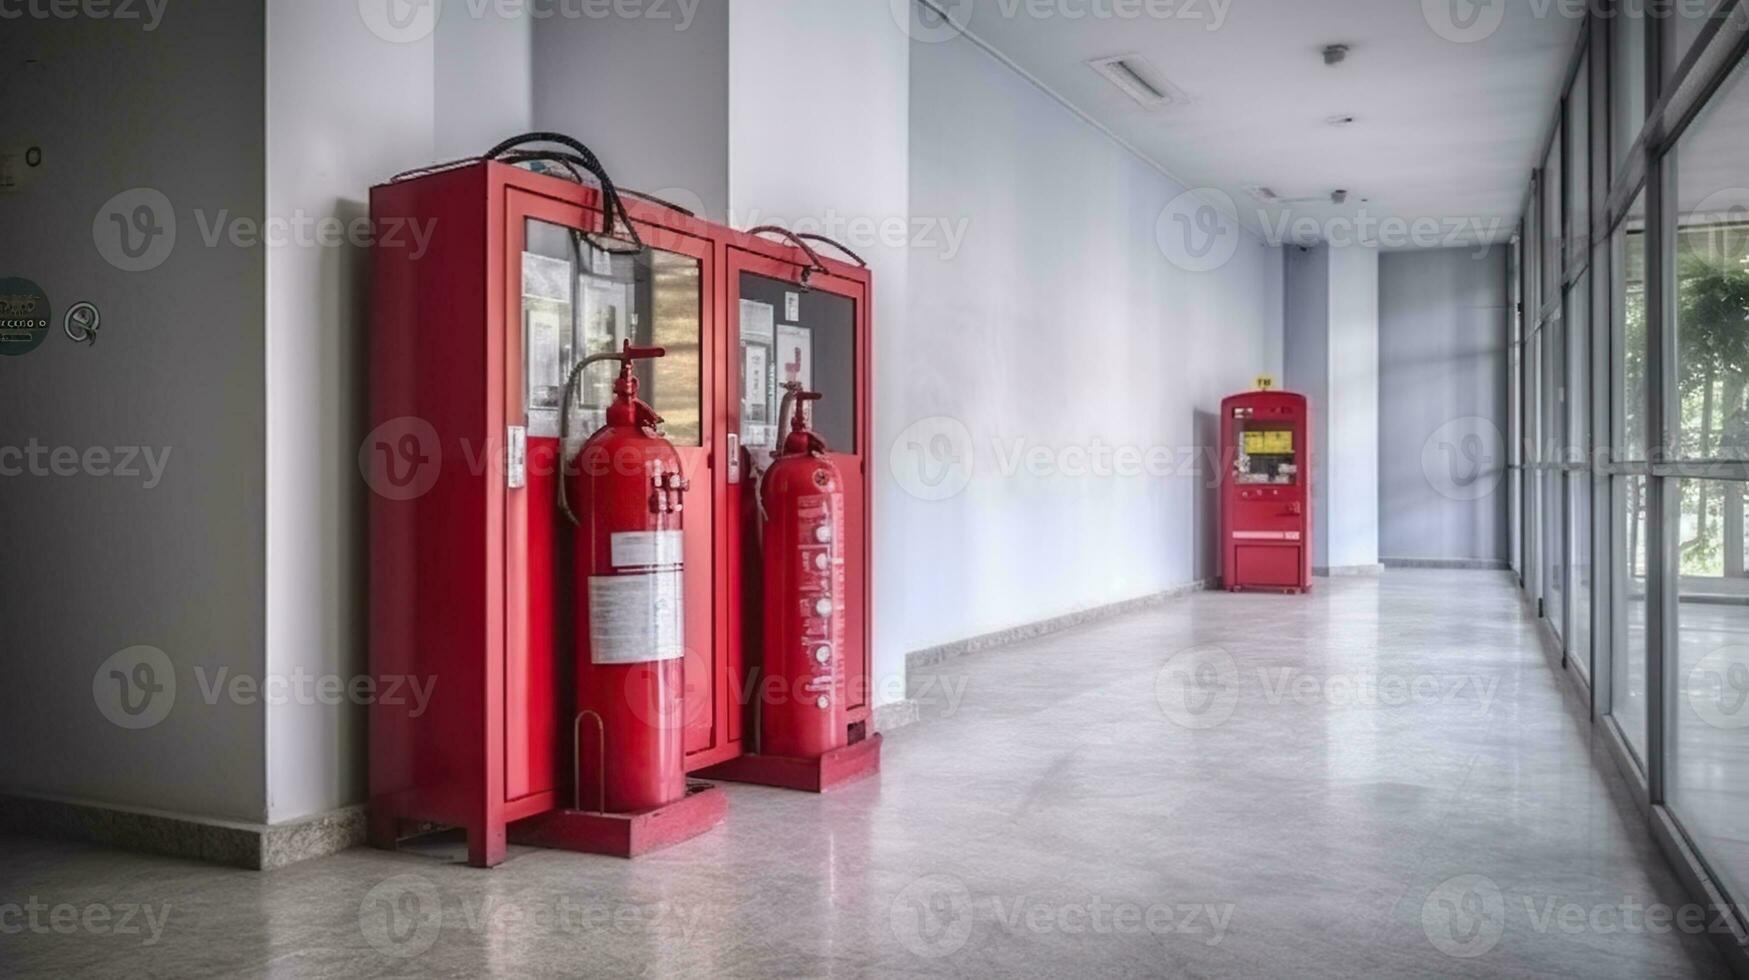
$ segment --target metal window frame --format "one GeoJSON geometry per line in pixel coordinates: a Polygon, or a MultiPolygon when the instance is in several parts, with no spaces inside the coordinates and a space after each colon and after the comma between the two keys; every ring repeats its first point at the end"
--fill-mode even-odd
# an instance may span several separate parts
{"type": "Polygon", "coordinates": [[[1590,17],[1584,30],[1589,46],[1587,150],[1587,234],[1579,247],[1585,252],[1589,281],[1590,391],[1588,405],[1590,424],[1586,445],[1590,487],[1592,594],[1590,697],[1590,716],[1594,722],[1606,715],[1613,701],[1614,657],[1617,646],[1613,608],[1615,596],[1615,553],[1612,549],[1614,521],[1614,480],[1600,469],[1615,441],[1612,357],[1614,332],[1610,298],[1613,291],[1610,226],[1600,220],[1608,191],[1609,129],[1607,122],[1608,106],[1607,64],[1610,51],[1606,26],[1602,20],[1590,17]]]}
{"type": "MultiPolygon", "coordinates": [[[[1621,166],[1616,166],[1613,141],[1615,50],[1612,33],[1628,0],[1607,0],[1608,9],[1590,14],[1571,55],[1547,137],[1537,153],[1520,228],[1517,372],[1511,380],[1522,408],[1511,423],[1526,452],[1515,455],[1523,502],[1514,515],[1520,546],[1521,586],[1541,607],[1544,523],[1551,518],[1563,521],[1560,569],[1568,599],[1562,614],[1571,622],[1571,495],[1560,493],[1563,516],[1543,514],[1543,493],[1533,493],[1528,473],[1559,481],[1589,480],[1593,579],[1590,684],[1572,675],[1585,692],[1613,757],[1635,790],[1652,833],[1698,901],[1729,900],[1694,839],[1667,805],[1675,765],[1676,676],[1680,666],[1680,481],[1688,479],[1749,483],[1749,459],[1684,459],[1679,456],[1675,261],[1678,223],[1675,149],[1683,136],[1749,53],[1749,0],[1722,0],[1668,78],[1664,66],[1678,59],[1669,16],[1645,16],[1645,119],[1621,166]],[[1626,605],[1618,594],[1626,565],[1626,487],[1633,476],[1646,478],[1647,726],[1643,759],[1625,736],[1614,713],[1614,657],[1625,648],[1626,605]],[[1620,460],[1616,449],[1625,435],[1625,361],[1617,335],[1616,281],[1626,268],[1615,237],[1643,189],[1646,196],[1646,460],[1620,460]],[[1550,427],[1541,410],[1540,372],[1532,370],[1533,337],[1557,317],[1569,332],[1585,328],[1591,345],[1587,364],[1575,366],[1563,350],[1563,377],[1571,389],[1577,371],[1589,371],[1589,433],[1583,433],[1582,460],[1548,458],[1538,442],[1550,427]],[[1544,282],[1551,237],[1542,227],[1546,188],[1541,168],[1558,140],[1561,145],[1562,179],[1556,282],[1544,282]],[[1575,202],[1565,171],[1572,169],[1572,95],[1576,84],[1587,84],[1588,199],[1575,202]],[[1588,323],[1573,323],[1572,288],[1590,270],[1588,323]],[[1575,206],[1589,211],[1585,240],[1573,240],[1575,206]]],[[[1732,915],[1731,933],[1718,938],[1734,964],[1749,973],[1749,933],[1732,915]]],[[[1562,439],[1569,433],[1570,397],[1562,407],[1562,439]]]]}

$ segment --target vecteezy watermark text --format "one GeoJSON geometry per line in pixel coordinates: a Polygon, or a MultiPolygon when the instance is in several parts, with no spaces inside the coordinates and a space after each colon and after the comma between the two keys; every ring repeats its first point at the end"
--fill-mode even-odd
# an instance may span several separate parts
{"type": "MultiPolygon", "coordinates": [[[[348,675],[311,671],[299,666],[288,673],[258,675],[199,665],[192,668],[200,699],[209,706],[224,702],[244,706],[260,704],[313,706],[376,705],[408,708],[408,717],[421,717],[430,705],[435,688],[436,676],[377,674],[348,675]]],[[[131,731],[151,728],[166,720],[178,702],[178,667],[162,649],[140,644],[113,653],[98,666],[92,676],[92,698],[99,712],[114,725],[131,731]]]]}
{"type": "Polygon", "coordinates": [[[1019,436],[991,435],[982,446],[967,425],[949,416],[935,416],[912,423],[896,436],[888,451],[888,469],[899,486],[914,498],[929,501],[948,500],[966,489],[978,473],[1001,479],[1134,479],[1201,478],[1209,488],[1231,461],[1223,461],[1223,451],[1211,445],[1110,442],[1098,436],[1082,441],[1050,443],[1019,436]]]}
{"type": "MultiPolygon", "coordinates": [[[[1541,21],[1557,17],[1576,22],[1589,16],[1604,20],[1620,18],[1654,20],[1674,19],[1699,20],[1716,13],[1719,0],[1422,0],[1423,16],[1429,26],[1442,38],[1453,43],[1468,44],[1484,41],[1495,35],[1504,24],[1510,6],[1518,8],[1522,15],[1541,21]]],[[[1743,9],[1739,6],[1732,16],[1743,16],[1743,9]]]]}
{"type": "Polygon", "coordinates": [[[407,44],[420,42],[432,34],[440,18],[446,14],[480,20],[492,17],[507,20],[639,20],[670,23],[676,32],[690,29],[703,0],[356,0],[360,19],[372,34],[390,43],[407,44]]]}
{"type": "Polygon", "coordinates": [[[154,946],[159,942],[172,909],[168,904],[159,905],[130,903],[47,903],[33,895],[23,902],[0,903],[0,934],[71,935],[81,934],[123,936],[143,936],[140,946],[154,946]]]}
{"type": "Polygon", "coordinates": [[[721,912],[716,906],[669,901],[609,903],[562,894],[549,902],[530,903],[489,895],[478,898],[456,897],[453,912],[434,882],[418,874],[400,874],[378,883],[363,896],[358,911],[359,929],[373,948],[395,958],[412,958],[429,950],[447,929],[475,935],[500,935],[530,931],[567,936],[589,933],[612,934],[641,941],[665,939],[684,943],[696,935],[705,922],[721,912]]]}
{"type": "MultiPolygon", "coordinates": [[[[367,216],[344,217],[295,209],[288,213],[262,216],[234,214],[228,207],[213,211],[197,208],[192,213],[201,242],[208,249],[222,246],[249,249],[372,247],[407,250],[413,259],[424,258],[434,236],[437,219],[390,217],[374,220],[367,216]]],[[[179,219],[176,205],[160,189],[138,186],[114,195],[98,208],[92,223],[92,238],[99,255],[114,268],[131,273],[150,272],[167,262],[177,250],[179,219]]]]}
{"type": "MultiPolygon", "coordinates": [[[[1504,240],[1508,229],[1507,219],[1501,216],[1424,215],[1416,217],[1377,213],[1364,206],[1352,213],[1325,214],[1285,205],[1255,208],[1249,217],[1269,246],[1326,244],[1336,248],[1357,246],[1387,249],[1473,247],[1479,257],[1493,244],[1504,240]]],[[[1223,267],[1239,253],[1241,211],[1230,194],[1212,186],[1186,190],[1169,201],[1156,218],[1155,233],[1157,247],[1174,266],[1190,272],[1209,272],[1223,267]]]]}
{"type": "Polygon", "coordinates": [[[1259,208],[1258,219],[1263,228],[1265,240],[1273,246],[1320,243],[1340,248],[1354,246],[1377,247],[1386,249],[1475,247],[1480,252],[1502,237],[1507,223],[1502,217],[1452,216],[1430,216],[1408,217],[1375,214],[1362,207],[1354,216],[1318,217],[1303,214],[1298,216],[1287,210],[1272,216],[1259,208]]]}
{"type": "Polygon", "coordinates": [[[1234,0],[994,0],[994,8],[1003,19],[1057,20],[1072,21],[1160,21],[1173,20],[1201,22],[1204,32],[1220,31],[1226,21],[1234,0]]]}
{"type": "Polygon", "coordinates": [[[26,19],[50,20],[68,20],[83,19],[121,22],[140,21],[141,30],[148,33],[156,30],[161,23],[169,0],[0,0],[0,21],[26,19]]]}
{"type": "Polygon", "coordinates": [[[412,705],[406,717],[419,718],[429,706],[437,676],[383,675],[343,675],[308,671],[300,666],[289,674],[272,674],[262,678],[246,673],[232,673],[228,666],[209,672],[204,665],[194,669],[202,699],[209,705],[216,705],[221,699],[244,706],[260,703],[277,706],[286,704],[337,706],[343,704],[401,706],[412,705]]]}
{"type": "Polygon", "coordinates": [[[1084,936],[1171,936],[1215,947],[1223,941],[1236,907],[1231,903],[1142,903],[1096,896],[1083,900],[1060,901],[1031,895],[974,895],[964,882],[952,874],[931,874],[911,881],[898,894],[889,906],[889,923],[900,944],[913,954],[930,960],[950,956],[965,946],[981,921],[1011,936],[1053,934],[1084,936]]]}
{"type": "Polygon", "coordinates": [[[1399,671],[1368,671],[1313,674],[1291,667],[1258,667],[1244,671],[1232,654],[1217,645],[1199,645],[1176,653],[1156,672],[1155,696],[1159,710],[1170,722],[1191,730],[1214,729],[1232,719],[1246,691],[1260,692],[1262,703],[1272,708],[1288,705],[1391,709],[1414,706],[1472,706],[1477,715],[1489,714],[1498,689],[1499,677],[1472,674],[1399,671]]]}
{"type": "Polygon", "coordinates": [[[892,18],[910,39],[924,43],[940,43],[962,36],[971,25],[976,12],[1005,20],[1152,22],[1176,21],[1199,22],[1205,32],[1219,31],[1226,22],[1234,0],[888,0],[892,18]]]}
{"type": "Polygon", "coordinates": [[[336,248],[347,245],[362,249],[372,247],[409,249],[409,257],[417,261],[425,255],[435,230],[436,219],[388,217],[375,221],[365,215],[346,219],[330,215],[312,215],[299,209],[286,216],[270,216],[264,219],[232,215],[227,208],[212,214],[198,208],[194,214],[203,243],[210,248],[226,243],[239,248],[252,248],[262,245],[272,248],[336,248]]]}
{"type": "Polygon", "coordinates": [[[124,479],[142,479],[142,489],[154,489],[160,484],[170,459],[172,447],[127,446],[105,447],[46,446],[33,437],[24,446],[0,445],[0,478],[30,477],[112,477],[124,479]]]}
{"type": "Polygon", "coordinates": [[[1740,906],[1689,904],[1672,905],[1628,895],[1602,900],[1579,900],[1567,896],[1544,894],[1508,894],[1497,881],[1481,874],[1463,874],[1444,880],[1430,890],[1422,906],[1422,925],[1429,942],[1440,952],[1457,959],[1472,959],[1492,953],[1504,936],[1509,919],[1540,935],[1734,935],[1733,920],[1742,921],[1745,910],[1740,906]]]}
{"type": "Polygon", "coordinates": [[[964,244],[971,222],[968,216],[892,215],[883,216],[848,214],[829,208],[822,213],[793,218],[768,215],[756,209],[745,212],[730,211],[729,222],[735,228],[750,228],[773,225],[785,228],[797,234],[817,234],[840,242],[854,249],[886,248],[938,253],[943,261],[953,261],[964,244]]]}

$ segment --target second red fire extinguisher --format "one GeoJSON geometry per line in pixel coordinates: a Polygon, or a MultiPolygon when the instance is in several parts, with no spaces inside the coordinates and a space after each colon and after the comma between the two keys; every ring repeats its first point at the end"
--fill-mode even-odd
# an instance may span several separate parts
{"type": "Polygon", "coordinates": [[[792,427],[763,478],[760,491],[765,521],[763,544],[765,569],[763,663],[766,681],[761,684],[760,753],[811,760],[846,744],[844,516],[843,480],[823,441],[808,425],[804,405],[820,400],[821,394],[792,389],[785,397],[778,419],[780,427],[793,401],[792,427]]]}
{"type": "Polygon", "coordinates": [[[561,456],[578,379],[589,365],[604,360],[621,361],[605,425],[588,439],[561,478],[560,505],[575,527],[577,633],[576,707],[572,735],[578,806],[625,814],[667,805],[686,797],[683,732],[684,613],[682,587],[682,499],[688,487],[675,447],[657,431],[662,418],[639,397],[634,361],[664,357],[663,348],[636,348],[627,343],[621,352],[591,356],[574,367],[565,390],[561,421],[561,456]]]}

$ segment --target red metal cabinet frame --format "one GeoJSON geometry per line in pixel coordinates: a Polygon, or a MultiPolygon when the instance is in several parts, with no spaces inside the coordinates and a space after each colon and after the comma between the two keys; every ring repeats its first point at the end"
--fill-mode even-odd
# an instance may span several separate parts
{"type": "MultiPolygon", "coordinates": [[[[833,263],[824,274],[816,272],[808,280],[807,289],[839,295],[851,300],[855,308],[855,446],[831,446],[831,457],[845,480],[846,526],[860,529],[851,538],[847,557],[846,592],[860,600],[850,603],[845,633],[856,649],[847,652],[847,723],[866,729],[873,698],[871,605],[872,493],[867,464],[871,434],[869,385],[872,379],[870,324],[870,282],[865,269],[833,263]]],[[[793,249],[739,233],[728,250],[724,279],[731,294],[724,306],[726,325],[726,395],[723,434],[741,430],[740,402],[735,359],[740,356],[740,284],[744,273],[796,283],[806,260],[793,249]]],[[[743,575],[729,577],[730,636],[737,645],[745,635],[741,615],[747,606],[742,593],[743,575]]],[[[742,498],[758,491],[750,481],[729,485],[728,513],[739,513],[749,502],[742,498]]],[[[745,534],[730,534],[728,568],[742,568],[745,534]]],[[[745,657],[733,657],[737,677],[747,677],[745,657]]]]}
{"type": "MultiPolygon", "coordinates": [[[[371,838],[388,847],[408,828],[433,823],[467,828],[470,863],[485,867],[503,860],[507,824],[569,801],[568,644],[557,623],[566,607],[556,550],[539,545],[567,532],[551,506],[554,446],[530,445],[527,487],[507,489],[503,464],[507,427],[522,423],[521,252],[527,219],[587,230],[599,228],[600,196],[596,188],[484,161],[375,187],[370,202],[378,227],[431,227],[424,251],[379,245],[375,253],[372,305],[370,434],[360,452],[371,493],[371,655],[373,675],[432,684],[428,704],[382,698],[370,711],[371,838]]],[[[642,199],[625,204],[646,245],[697,259],[701,274],[701,446],[681,453],[694,478],[686,547],[688,612],[687,768],[694,771],[741,755],[747,697],[740,585],[745,530],[739,516],[748,485],[728,483],[727,436],[738,431],[738,290],[743,270],[800,284],[814,259],[795,246],[728,229],[642,199]]],[[[837,455],[862,521],[851,558],[852,636],[860,639],[848,723],[866,727],[871,705],[869,405],[872,380],[871,279],[861,266],[823,258],[806,287],[845,295],[855,303],[856,452],[837,455]]]]}

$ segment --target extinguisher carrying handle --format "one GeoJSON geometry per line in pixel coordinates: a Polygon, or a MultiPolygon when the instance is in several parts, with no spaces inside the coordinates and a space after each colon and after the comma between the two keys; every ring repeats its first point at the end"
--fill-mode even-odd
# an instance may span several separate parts
{"type": "Polygon", "coordinates": [[[687,217],[697,217],[697,213],[690,209],[652,194],[628,188],[618,188],[618,192],[623,196],[630,196],[637,199],[652,203],[687,217]]]}
{"type": "Polygon", "coordinates": [[[641,347],[632,346],[628,340],[620,353],[608,355],[626,362],[638,360],[647,360],[663,358],[666,354],[665,348],[660,346],[641,347]]]}
{"type": "Polygon", "coordinates": [[[811,278],[816,272],[829,275],[829,270],[824,266],[823,261],[815,250],[807,244],[803,237],[778,225],[762,225],[749,230],[747,234],[776,236],[786,239],[805,254],[810,264],[803,266],[797,284],[804,290],[810,289],[811,278]]]}
{"type": "MultiPolygon", "coordinates": [[[[629,371],[632,361],[662,358],[666,352],[664,347],[635,347],[627,340],[621,351],[600,353],[586,357],[575,365],[569,374],[563,393],[560,420],[559,453],[561,463],[557,494],[560,507],[573,526],[581,526],[581,521],[569,505],[565,474],[565,454],[570,435],[570,424],[573,403],[578,383],[585,370],[591,365],[610,360],[621,362],[622,371],[629,371]]],[[[650,420],[652,424],[661,424],[662,418],[651,411],[650,420]]]]}
{"type": "Polygon", "coordinates": [[[616,242],[615,229],[616,221],[622,224],[629,241],[625,246],[610,247],[585,232],[585,236],[597,249],[616,254],[638,254],[644,250],[644,244],[626,211],[618,189],[595,154],[585,144],[565,134],[547,131],[538,131],[523,134],[503,141],[487,152],[482,159],[515,163],[536,160],[544,160],[562,163],[570,167],[580,167],[595,177],[601,188],[603,217],[600,238],[609,242],[616,242]],[[540,143],[548,143],[566,147],[570,153],[547,150],[518,148],[540,143]]]}
{"type": "MultiPolygon", "coordinates": [[[[783,385],[786,391],[782,401],[777,419],[777,437],[770,453],[772,460],[780,459],[787,434],[805,426],[805,422],[798,426],[797,421],[803,419],[802,404],[823,400],[823,395],[818,392],[803,391],[799,383],[790,382],[783,385]],[[787,433],[785,427],[786,420],[791,423],[787,433]],[[794,414],[792,418],[792,403],[794,414]]],[[[810,441],[816,452],[823,452],[825,447],[822,440],[810,433],[810,441]]]]}
{"type": "MultiPolygon", "coordinates": [[[[782,457],[782,450],[787,438],[784,429],[784,420],[790,417],[791,405],[795,405],[796,417],[800,417],[802,403],[823,400],[822,393],[802,391],[799,383],[790,382],[783,385],[786,390],[777,419],[777,437],[769,455],[773,463],[782,457]]],[[[763,529],[769,518],[765,508],[764,493],[765,486],[773,470],[769,466],[759,472],[755,485],[754,497],[759,517],[759,538],[763,541],[763,529]]],[[[809,432],[810,452],[817,456],[824,456],[826,448],[823,441],[816,434],[809,432]]]]}
{"type": "Polygon", "coordinates": [[[807,240],[819,242],[830,246],[851,259],[861,268],[868,268],[868,264],[862,257],[842,243],[827,236],[814,233],[797,233],[796,237],[807,240]]]}

